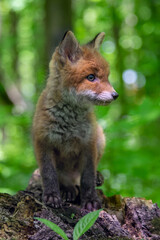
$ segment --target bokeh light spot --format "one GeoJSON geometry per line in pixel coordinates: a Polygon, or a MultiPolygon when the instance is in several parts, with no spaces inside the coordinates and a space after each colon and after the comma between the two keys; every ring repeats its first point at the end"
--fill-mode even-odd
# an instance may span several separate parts
{"type": "Polygon", "coordinates": [[[16,0],[11,0],[10,3],[12,8],[16,11],[17,10],[18,11],[22,10],[25,6],[26,2],[26,0],[20,0],[22,1],[16,0]]]}
{"type": "Polygon", "coordinates": [[[114,52],[115,50],[115,43],[112,41],[106,41],[102,44],[102,48],[105,53],[110,54],[114,52]]]}
{"type": "Polygon", "coordinates": [[[119,42],[122,47],[126,49],[129,48],[137,49],[141,48],[142,44],[142,40],[138,35],[134,35],[131,37],[126,35],[121,37],[120,38],[119,42]]]}
{"type": "Polygon", "coordinates": [[[132,37],[132,48],[137,49],[141,48],[142,44],[142,39],[138,36],[136,35],[132,37]]]}
{"type": "Polygon", "coordinates": [[[130,13],[132,14],[127,15],[125,19],[126,24],[131,27],[135,26],[136,25],[138,21],[138,17],[134,14],[130,13]]]}
{"type": "Polygon", "coordinates": [[[141,7],[139,11],[139,16],[140,14],[141,19],[145,20],[149,20],[151,17],[151,12],[150,8],[146,7],[148,6],[144,6],[142,7],[141,7]]]}
{"type": "Polygon", "coordinates": [[[90,26],[94,26],[96,24],[97,16],[96,11],[94,9],[90,8],[89,8],[85,10],[83,18],[85,25],[90,26]]]}
{"type": "Polygon", "coordinates": [[[122,75],[123,80],[126,84],[131,85],[129,84],[134,84],[136,82],[137,78],[137,72],[131,69],[127,69],[129,70],[125,70],[122,75]]]}
{"type": "Polygon", "coordinates": [[[155,25],[154,24],[150,22],[147,22],[143,24],[142,28],[145,34],[149,35],[150,34],[155,30],[155,25]]]}

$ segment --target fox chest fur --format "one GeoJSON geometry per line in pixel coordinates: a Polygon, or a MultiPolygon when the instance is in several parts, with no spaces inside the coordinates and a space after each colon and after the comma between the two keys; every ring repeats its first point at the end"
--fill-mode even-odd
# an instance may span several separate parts
{"type": "Polygon", "coordinates": [[[50,145],[57,149],[63,155],[67,158],[72,155],[79,155],[81,150],[85,147],[89,146],[95,132],[95,128],[96,120],[91,106],[86,106],[84,102],[80,98],[78,104],[74,101],[74,97],[68,99],[67,95],[60,100],[56,103],[49,104],[49,99],[47,98],[47,94],[48,90],[45,90],[41,96],[37,106],[37,109],[34,120],[34,130],[39,134],[35,136],[40,139],[44,139],[45,143],[50,145]]]}
{"type": "Polygon", "coordinates": [[[62,145],[66,152],[71,146],[73,150],[73,144],[82,144],[82,142],[85,146],[89,141],[90,140],[93,128],[90,123],[89,121],[88,114],[88,110],[82,107],[78,107],[74,105],[70,105],[65,103],[60,103],[48,110],[49,116],[53,119],[52,122],[49,122],[48,136],[50,141],[58,146],[62,145]]]}

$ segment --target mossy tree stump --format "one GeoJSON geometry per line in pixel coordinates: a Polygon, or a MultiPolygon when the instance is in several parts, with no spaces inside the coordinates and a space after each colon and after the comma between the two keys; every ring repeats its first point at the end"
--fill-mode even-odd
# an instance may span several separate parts
{"type": "MultiPolygon", "coordinates": [[[[43,224],[33,218],[38,217],[45,218],[52,221],[63,229],[68,236],[69,239],[72,239],[72,235],[73,229],[78,220],[87,213],[87,210],[82,210],[78,205],[64,204],[63,209],[55,209],[45,206],[42,202],[42,195],[41,180],[38,169],[33,174],[26,191],[19,191],[16,195],[12,196],[8,194],[0,194],[0,239],[25,240],[27,239],[32,240],[48,240],[52,239],[56,240],[58,239],[63,239],[43,224]]],[[[123,239],[135,239],[156,240],[160,240],[160,210],[156,204],[153,204],[151,200],[147,200],[140,198],[123,198],[118,195],[111,197],[105,197],[99,189],[98,193],[102,200],[104,209],[100,214],[98,219],[91,229],[90,229],[80,238],[85,240],[90,239],[95,240],[110,239],[114,239],[118,240],[123,239]]]]}

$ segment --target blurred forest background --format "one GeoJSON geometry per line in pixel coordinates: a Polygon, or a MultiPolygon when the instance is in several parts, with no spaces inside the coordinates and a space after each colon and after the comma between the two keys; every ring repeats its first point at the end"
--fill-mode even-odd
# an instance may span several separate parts
{"type": "Polygon", "coordinates": [[[96,114],[107,135],[107,146],[102,160],[99,165],[99,169],[105,177],[105,183],[102,188],[107,196],[118,194],[129,196],[144,197],[160,204],[160,0],[154,0],[71,0],[0,0],[0,7],[0,192],[14,193],[19,190],[25,188],[33,171],[37,167],[32,146],[31,128],[33,114],[38,97],[45,84],[47,78],[49,60],[55,47],[61,39],[66,30],[72,29],[81,44],[91,40],[98,32],[105,31],[106,37],[101,48],[101,54],[109,61],[111,70],[110,81],[119,94],[119,98],[109,106],[96,108],[96,114]]]}

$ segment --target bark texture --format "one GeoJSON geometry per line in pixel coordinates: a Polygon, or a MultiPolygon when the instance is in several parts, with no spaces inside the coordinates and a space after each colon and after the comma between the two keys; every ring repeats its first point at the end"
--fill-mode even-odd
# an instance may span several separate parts
{"type": "Polygon", "coordinates": [[[72,29],[72,7],[71,0],[46,0],[44,5],[45,15],[44,21],[45,23],[45,42],[45,51],[46,57],[45,62],[48,66],[48,61],[50,61],[52,55],[55,48],[60,42],[65,32],[72,29]]]}
{"type": "MultiPolygon", "coordinates": [[[[45,218],[52,221],[63,229],[68,236],[69,239],[72,239],[72,235],[73,229],[78,220],[88,212],[81,209],[78,205],[64,204],[63,208],[58,210],[47,207],[42,203],[41,198],[42,195],[41,180],[38,169],[33,174],[26,191],[19,191],[16,195],[12,196],[8,194],[0,194],[0,239],[28,240],[40,240],[63,239],[43,224],[36,220],[34,220],[34,217],[38,217],[45,218]]],[[[140,198],[122,198],[121,196],[117,195],[110,197],[105,197],[102,192],[98,190],[99,195],[103,202],[103,210],[100,215],[94,226],[90,229],[80,238],[85,240],[89,239],[95,240],[114,239],[119,240],[124,239],[135,239],[156,240],[160,240],[160,210],[156,204],[153,204],[151,200],[147,200],[140,198]]]]}

